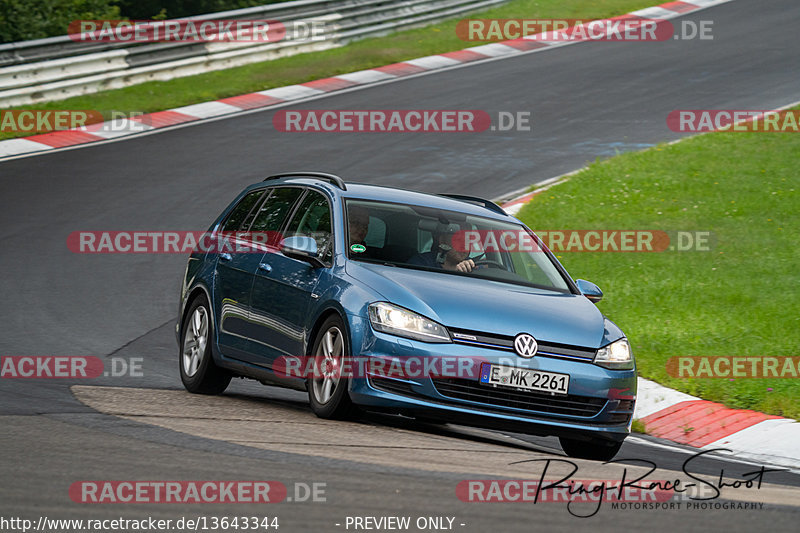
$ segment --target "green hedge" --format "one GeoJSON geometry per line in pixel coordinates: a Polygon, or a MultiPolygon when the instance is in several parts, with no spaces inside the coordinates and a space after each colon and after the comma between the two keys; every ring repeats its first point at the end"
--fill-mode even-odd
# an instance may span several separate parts
{"type": "Polygon", "coordinates": [[[176,18],[288,1],[289,0],[0,0],[0,42],[4,43],[62,35],[66,34],[69,23],[75,20],[132,19],[136,20],[176,18]]]}
{"type": "Polygon", "coordinates": [[[13,42],[66,34],[69,23],[74,20],[85,19],[120,19],[120,11],[114,0],[0,0],[0,42],[13,42]]]}
{"type": "Polygon", "coordinates": [[[131,19],[170,18],[177,18],[196,15],[276,3],[289,0],[117,0],[116,3],[120,6],[122,14],[131,19]]]}

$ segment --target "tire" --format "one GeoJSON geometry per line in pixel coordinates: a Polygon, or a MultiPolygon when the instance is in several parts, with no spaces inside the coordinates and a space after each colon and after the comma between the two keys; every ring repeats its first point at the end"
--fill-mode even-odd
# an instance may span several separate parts
{"type": "Polygon", "coordinates": [[[622,445],[622,441],[615,442],[602,439],[578,440],[563,437],[559,437],[559,439],[562,449],[569,457],[602,461],[609,461],[617,454],[622,445]]]}
{"type": "Polygon", "coordinates": [[[185,388],[192,393],[214,395],[224,392],[233,376],[227,371],[218,367],[214,362],[212,356],[213,326],[209,304],[205,295],[200,295],[192,302],[182,324],[182,341],[180,345],[179,364],[181,379],[185,388]]]}
{"type": "MultiPolygon", "coordinates": [[[[355,412],[348,390],[348,379],[334,370],[323,376],[314,375],[308,378],[307,387],[311,409],[318,417],[326,419],[344,419],[349,417],[355,412]]],[[[313,345],[312,353],[316,360],[315,368],[321,369],[326,367],[340,370],[345,356],[350,355],[350,348],[344,324],[337,314],[328,318],[321,327],[313,345]]]]}

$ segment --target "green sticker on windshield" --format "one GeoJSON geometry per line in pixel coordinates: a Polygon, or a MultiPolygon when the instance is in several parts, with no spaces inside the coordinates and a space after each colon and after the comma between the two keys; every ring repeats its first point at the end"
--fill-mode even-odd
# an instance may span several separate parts
{"type": "Polygon", "coordinates": [[[350,246],[351,251],[355,253],[362,253],[366,251],[366,247],[364,245],[360,244],[354,244],[350,246]]]}

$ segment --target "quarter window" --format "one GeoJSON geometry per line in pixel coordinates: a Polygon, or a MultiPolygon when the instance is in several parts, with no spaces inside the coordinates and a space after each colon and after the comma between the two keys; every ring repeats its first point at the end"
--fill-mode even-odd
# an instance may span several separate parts
{"type": "Polygon", "coordinates": [[[256,204],[263,194],[265,190],[261,189],[250,193],[244,196],[231,212],[222,227],[222,231],[229,232],[233,232],[245,229],[252,218],[248,216],[251,212],[256,204]]]}

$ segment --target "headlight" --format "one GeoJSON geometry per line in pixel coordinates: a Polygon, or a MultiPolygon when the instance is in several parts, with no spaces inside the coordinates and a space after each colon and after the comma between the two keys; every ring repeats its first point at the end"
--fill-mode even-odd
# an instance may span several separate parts
{"type": "Polygon", "coordinates": [[[385,302],[379,302],[369,305],[369,316],[371,324],[375,330],[399,336],[427,342],[451,342],[451,338],[445,327],[438,323],[416,313],[385,302]]]}
{"type": "Polygon", "coordinates": [[[597,354],[594,360],[595,363],[606,368],[623,370],[632,369],[634,366],[634,361],[632,351],[626,338],[622,338],[598,350],[597,354]]]}

